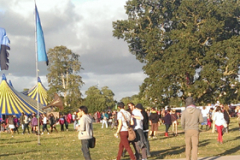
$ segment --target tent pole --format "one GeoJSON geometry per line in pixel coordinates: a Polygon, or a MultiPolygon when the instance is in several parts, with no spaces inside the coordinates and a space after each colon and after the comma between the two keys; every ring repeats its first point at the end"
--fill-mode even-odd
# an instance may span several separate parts
{"type": "Polygon", "coordinates": [[[40,124],[39,119],[40,121],[39,106],[39,98],[38,83],[38,60],[37,45],[37,37],[36,33],[37,35],[36,30],[36,10],[35,6],[36,4],[36,0],[34,0],[34,14],[35,30],[35,45],[36,61],[36,72],[37,86],[36,85],[37,89],[37,108],[38,124],[38,137],[37,135],[38,139],[38,145],[41,145],[40,140],[40,124]]]}

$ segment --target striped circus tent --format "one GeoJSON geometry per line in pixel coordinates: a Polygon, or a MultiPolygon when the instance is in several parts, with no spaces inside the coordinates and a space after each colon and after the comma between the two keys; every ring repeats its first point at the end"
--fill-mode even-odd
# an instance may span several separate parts
{"type": "Polygon", "coordinates": [[[39,77],[38,76],[38,81],[37,85],[36,85],[28,91],[28,96],[37,101],[38,96],[39,94],[39,103],[43,105],[43,106],[47,106],[47,90],[43,85],[39,77]]]}
{"type": "MultiPolygon", "coordinates": [[[[0,115],[2,118],[2,115],[15,115],[18,117],[20,117],[21,113],[23,112],[28,115],[33,114],[31,113],[36,113],[38,112],[37,107],[37,103],[29,97],[17,91],[13,88],[12,84],[10,85],[7,83],[5,75],[3,73],[2,77],[2,81],[0,85],[0,115]]],[[[44,106],[40,105],[39,106],[40,109],[44,106]]],[[[42,113],[41,109],[39,112],[42,113]]]]}

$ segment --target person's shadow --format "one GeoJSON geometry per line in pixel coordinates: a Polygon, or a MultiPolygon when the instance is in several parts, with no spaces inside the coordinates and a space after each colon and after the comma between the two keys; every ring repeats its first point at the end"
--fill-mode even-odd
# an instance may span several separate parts
{"type": "MultiPolygon", "coordinates": [[[[185,145],[180,145],[182,146],[178,146],[172,147],[169,149],[162,150],[151,152],[151,155],[154,157],[156,157],[156,159],[163,159],[168,155],[175,155],[184,154],[185,152],[185,145]]],[[[198,147],[205,146],[209,144],[210,143],[209,140],[202,140],[204,141],[200,141],[198,147]]]]}

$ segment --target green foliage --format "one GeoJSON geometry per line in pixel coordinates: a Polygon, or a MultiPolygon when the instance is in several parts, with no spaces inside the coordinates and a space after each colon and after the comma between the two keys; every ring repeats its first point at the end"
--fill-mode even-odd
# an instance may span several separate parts
{"type": "Polygon", "coordinates": [[[213,103],[219,100],[223,103],[227,103],[239,100],[240,92],[239,93],[240,85],[238,76],[240,57],[240,6],[239,1],[205,0],[157,0],[150,1],[140,0],[129,0],[126,4],[125,9],[128,16],[128,20],[118,20],[113,23],[113,36],[120,39],[124,39],[128,44],[130,52],[135,55],[139,61],[145,63],[143,70],[148,76],[144,81],[140,88],[140,97],[152,102],[156,102],[160,107],[169,104],[171,98],[180,98],[183,102],[187,96],[193,96],[198,104],[213,103]]]}
{"type": "Polygon", "coordinates": [[[88,107],[89,111],[89,113],[93,113],[97,111],[105,111],[107,109],[111,109],[115,106],[115,102],[113,98],[114,97],[114,93],[106,86],[102,87],[102,88],[100,91],[97,86],[91,86],[93,87],[89,87],[87,91],[85,93],[87,96],[84,100],[83,104],[88,107]]]}
{"type": "Polygon", "coordinates": [[[81,69],[81,64],[79,60],[79,55],[74,53],[70,50],[68,49],[64,46],[57,46],[52,49],[49,49],[48,53],[49,65],[48,69],[49,73],[47,75],[49,86],[48,94],[51,101],[55,92],[62,96],[64,103],[65,108],[66,106],[65,112],[73,111],[77,109],[82,102],[81,97],[82,95],[80,91],[80,87],[84,84],[82,80],[82,78],[79,74],[81,69]]]}

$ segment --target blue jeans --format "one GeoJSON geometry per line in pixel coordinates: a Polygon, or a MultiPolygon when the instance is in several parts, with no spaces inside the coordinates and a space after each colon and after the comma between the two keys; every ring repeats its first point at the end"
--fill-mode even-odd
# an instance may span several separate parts
{"type": "Polygon", "coordinates": [[[86,160],[91,160],[89,148],[89,143],[91,139],[83,139],[82,141],[81,139],[82,148],[81,149],[83,153],[83,155],[85,159],[86,160]]]}
{"type": "Polygon", "coordinates": [[[148,138],[148,132],[144,132],[144,136],[146,140],[147,144],[146,145],[147,151],[147,155],[150,155],[150,146],[148,138]]]}
{"type": "Polygon", "coordinates": [[[42,131],[43,132],[44,132],[46,128],[47,132],[49,132],[47,126],[47,124],[43,124],[42,131]]]}

